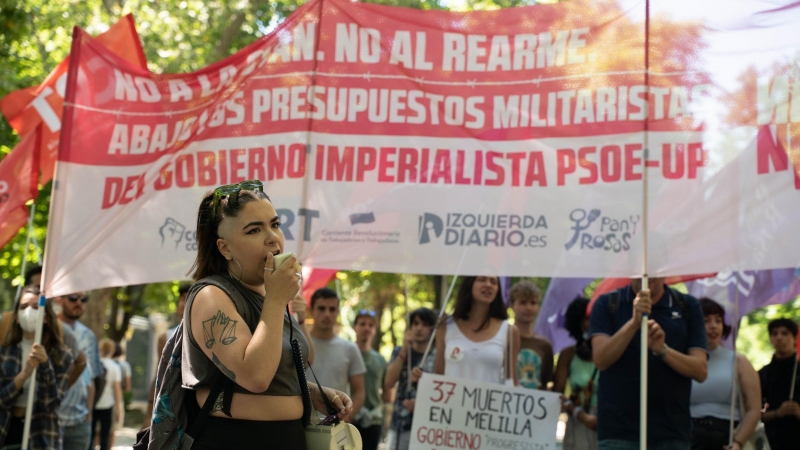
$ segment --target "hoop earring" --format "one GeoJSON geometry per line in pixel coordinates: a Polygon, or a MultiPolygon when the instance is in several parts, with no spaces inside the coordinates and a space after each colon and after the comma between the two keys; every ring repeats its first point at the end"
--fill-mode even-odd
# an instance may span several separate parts
{"type": "MultiPolygon", "coordinates": [[[[240,271],[240,275],[238,279],[235,280],[238,282],[240,282],[243,275],[243,270],[240,264],[236,258],[234,256],[233,259],[237,264],[239,267],[240,271]]],[[[229,269],[228,272],[231,277],[231,278],[235,278],[229,269]]]]}

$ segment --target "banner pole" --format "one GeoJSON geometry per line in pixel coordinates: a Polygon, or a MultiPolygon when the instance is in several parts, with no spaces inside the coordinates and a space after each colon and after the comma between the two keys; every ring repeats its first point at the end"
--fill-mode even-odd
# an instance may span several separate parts
{"type": "Polygon", "coordinates": [[[453,290],[456,281],[458,277],[458,274],[452,276],[453,277],[449,288],[447,294],[443,300],[441,309],[440,310],[437,321],[432,332],[427,345],[426,349],[420,362],[420,367],[423,366],[431,349],[439,326],[448,302],[453,290]]]}
{"type": "MultiPolygon", "coordinates": [[[[301,206],[300,210],[307,214],[308,193],[310,180],[309,170],[311,166],[311,159],[313,152],[311,141],[311,135],[313,127],[313,118],[309,111],[306,138],[306,153],[304,173],[301,200],[301,206]]],[[[323,0],[318,0],[318,14],[315,39],[315,43],[313,59],[314,59],[313,69],[311,75],[311,85],[309,91],[309,98],[315,98],[317,82],[318,58],[320,42],[323,0]]],[[[307,230],[308,218],[300,222],[300,232],[298,237],[297,258],[301,258],[304,250],[307,230]]]]}
{"type": "MultiPolygon", "coordinates": [[[[30,211],[28,221],[28,228],[26,236],[26,240],[24,249],[22,262],[20,272],[20,273],[24,278],[27,264],[27,259],[29,252],[30,243],[33,232],[33,218],[35,207],[36,202],[34,200],[30,207],[30,211]]],[[[17,288],[15,296],[15,300],[19,298],[22,289],[25,283],[23,278],[23,282],[17,286],[17,288]]],[[[36,254],[38,261],[38,248],[36,254]]]]}
{"type": "MultiPolygon", "coordinates": [[[[405,346],[405,333],[409,332],[411,328],[410,315],[408,304],[408,280],[407,273],[403,273],[404,289],[404,303],[406,323],[406,330],[403,336],[403,343],[405,346]]],[[[410,378],[412,368],[411,357],[410,353],[413,349],[409,348],[409,353],[407,356],[407,375],[408,373],[406,388],[407,393],[410,393],[412,389],[412,384],[410,378]]]]}
{"type": "MultiPolygon", "coordinates": [[[[648,315],[643,315],[641,320],[640,333],[640,450],[647,450],[647,435],[648,385],[648,349],[647,345],[648,339],[647,329],[648,315]]],[[[644,120],[644,146],[643,169],[643,215],[642,219],[643,233],[642,289],[649,290],[648,277],[648,193],[649,188],[647,162],[649,155],[649,136],[648,129],[649,104],[644,120]]],[[[645,65],[644,82],[649,97],[649,31],[650,19],[649,0],[645,2],[645,65]]]]}
{"type": "MultiPolygon", "coordinates": [[[[738,329],[740,325],[739,314],[739,279],[738,272],[734,272],[735,281],[734,304],[734,317],[733,340],[733,349],[734,353],[733,364],[733,380],[732,387],[733,391],[731,397],[731,406],[730,410],[731,418],[729,425],[729,446],[731,446],[732,448],[734,432],[734,420],[735,404],[739,398],[739,393],[737,367],[736,348],[738,333],[738,329]]],[[[740,411],[740,422],[742,418],[744,411],[740,411]]]]}
{"type": "MultiPolygon", "coordinates": [[[[21,450],[27,450],[30,437],[30,431],[35,395],[37,373],[38,369],[34,369],[31,375],[25,414],[25,420],[23,430],[23,436],[21,446],[21,450]]],[[[45,304],[46,300],[44,295],[40,295],[38,303],[37,318],[34,342],[36,345],[41,343],[42,332],[45,310],[45,304]]]]}

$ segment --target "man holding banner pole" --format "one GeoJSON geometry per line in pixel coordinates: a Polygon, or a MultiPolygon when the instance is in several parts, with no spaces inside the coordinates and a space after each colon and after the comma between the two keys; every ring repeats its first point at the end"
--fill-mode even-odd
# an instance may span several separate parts
{"type": "Polygon", "coordinates": [[[589,334],[592,340],[594,364],[601,370],[598,397],[598,429],[599,449],[619,450],[638,449],[640,428],[638,419],[640,399],[637,391],[630,388],[639,384],[641,375],[647,376],[648,386],[648,450],[689,450],[691,443],[691,419],[689,409],[689,400],[692,380],[703,382],[707,375],[707,345],[702,311],[697,300],[667,287],[663,278],[649,278],[648,289],[642,289],[641,279],[632,279],[629,286],[599,297],[592,309],[589,334]],[[650,316],[647,324],[648,372],[640,374],[640,331],[643,315],[650,316]]]}

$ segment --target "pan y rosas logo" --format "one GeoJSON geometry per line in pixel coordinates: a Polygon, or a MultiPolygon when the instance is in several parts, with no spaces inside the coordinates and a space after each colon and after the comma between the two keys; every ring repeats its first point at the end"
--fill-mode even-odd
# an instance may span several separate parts
{"type": "Polygon", "coordinates": [[[427,212],[418,217],[418,242],[422,245],[434,243],[442,243],[446,246],[517,247],[544,248],[547,244],[547,222],[544,215],[493,214],[479,214],[455,212],[448,212],[442,216],[427,212]]]}
{"type": "Polygon", "coordinates": [[[630,240],[637,231],[637,225],[640,221],[640,216],[632,215],[625,217],[614,217],[602,214],[601,209],[592,209],[587,212],[584,208],[577,208],[570,213],[569,218],[572,223],[570,240],[565,245],[565,249],[569,250],[575,247],[581,250],[586,249],[618,252],[630,250],[630,240]]]}

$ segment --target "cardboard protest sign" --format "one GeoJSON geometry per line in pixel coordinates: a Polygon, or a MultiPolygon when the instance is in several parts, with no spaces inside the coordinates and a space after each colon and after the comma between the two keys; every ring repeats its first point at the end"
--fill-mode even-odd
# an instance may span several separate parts
{"type": "Polygon", "coordinates": [[[561,404],[558,393],[478,382],[425,373],[419,381],[410,440],[409,450],[469,449],[474,450],[543,450],[556,448],[556,433],[561,404]]]}

